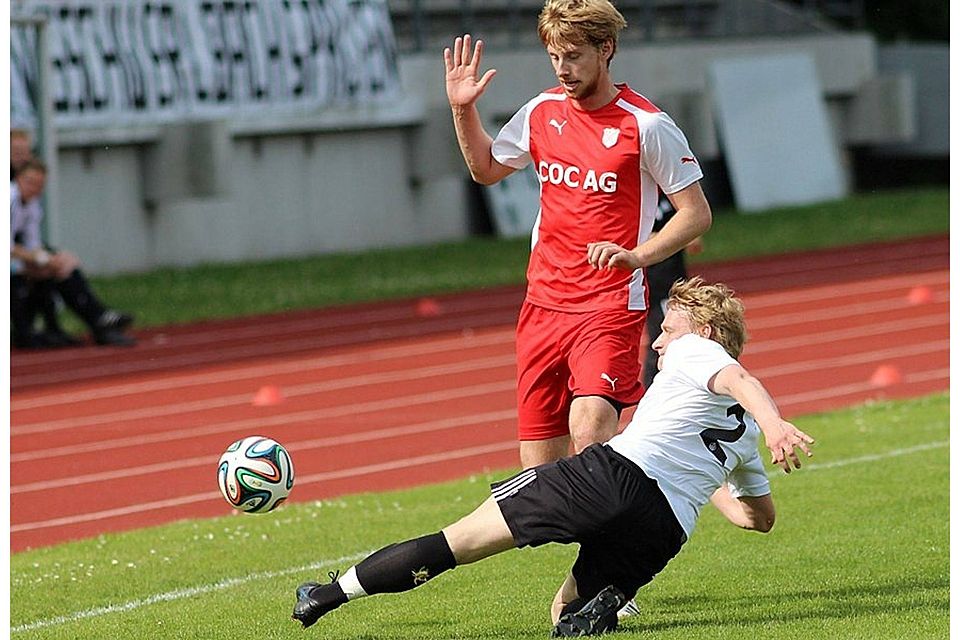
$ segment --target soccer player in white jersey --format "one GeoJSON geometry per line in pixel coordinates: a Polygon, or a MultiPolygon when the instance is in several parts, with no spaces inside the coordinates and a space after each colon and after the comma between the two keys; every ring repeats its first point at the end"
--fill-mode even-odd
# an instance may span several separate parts
{"type": "Polygon", "coordinates": [[[694,279],[676,284],[671,290],[662,334],[655,341],[660,371],[625,430],[605,444],[593,444],[577,455],[522,471],[514,477],[492,485],[492,495],[472,513],[436,533],[388,546],[374,553],[329,584],[307,583],[299,587],[293,617],[306,627],[348,601],[369,595],[410,590],[447,570],[514,548],[555,542],[580,544],[579,555],[550,607],[555,636],[596,635],[617,627],[617,610],[674,557],[692,534],[699,511],[710,500],[735,526],[767,533],[774,525],[775,513],[769,484],[758,450],[761,434],[775,464],[788,473],[801,465],[797,449],[809,456],[813,439],[782,418],[776,405],[762,385],[737,362],[746,338],[742,305],[728,288],[694,279]]]}
{"type": "Polygon", "coordinates": [[[446,90],[461,151],[474,180],[488,186],[531,164],[540,180],[540,210],[532,234],[532,247],[527,272],[528,287],[517,325],[518,425],[521,464],[526,468],[557,459],[590,444],[607,440],[617,432],[620,412],[642,397],[639,350],[648,299],[643,268],[674,254],[709,229],[712,214],[700,186],[702,171],[682,132],[668,116],[629,86],[613,82],[610,67],[625,20],[608,0],[547,0],[539,16],[538,31],[560,84],[525,103],[493,139],[484,129],[476,103],[495,74],[493,68],[480,75],[483,43],[465,35],[444,51],[446,90]],[[658,186],[671,201],[677,213],[658,235],[650,237],[658,205],[658,186]]]}

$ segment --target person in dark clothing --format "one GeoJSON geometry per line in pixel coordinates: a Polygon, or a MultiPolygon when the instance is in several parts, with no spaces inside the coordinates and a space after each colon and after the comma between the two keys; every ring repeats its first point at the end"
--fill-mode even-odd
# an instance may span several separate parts
{"type": "Polygon", "coordinates": [[[33,348],[69,346],[78,342],[59,327],[54,301],[54,292],[87,324],[96,343],[103,345],[128,346],[135,344],[135,340],[123,332],[134,321],[131,315],[107,308],[93,292],[80,267],[79,258],[66,251],[52,251],[43,245],[40,236],[40,223],[43,213],[40,203],[40,196],[45,185],[46,169],[43,163],[32,159],[19,170],[11,188],[11,317],[12,343],[14,347],[33,348]],[[34,329],[34,320],[38,311],[45,315],[46,331],[37,333],[34,329]]]}
{"type": "MultiPolygon", "coordinates": [[[[642,368],[642,380],[645,388],[649,388],[658,371],[657,365],[658,355],[652,345],[661,332],[661,327],[666,311],[665,306],[669,296],[670,289],[674,283],[687,278],[685,253],[697,254],[702,250],[702,238],[697,238],[684,248],[660,262],[646,268],[646,278],[649,294],[649,302],[646,320],[646,330],[649,340],[642,368]]],[[[661,192],[656,216],[652,233],[657,233],[676,212],[668,199],[661,192]]]]}

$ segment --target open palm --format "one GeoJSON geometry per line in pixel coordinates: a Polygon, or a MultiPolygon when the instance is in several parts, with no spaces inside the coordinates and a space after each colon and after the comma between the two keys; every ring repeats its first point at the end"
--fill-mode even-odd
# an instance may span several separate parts
{"type": "Polygon", "coordinates": [[[466,35],[455,39],[453,51],[446,47],[443,53],[446,72],[446,89],[449,102],[451,106],[456,107],[468,106],[474,103],[482,94],[496,72],[493,68],[487,71],[479,77],[479,66],[482,58],[483,42],[478,40],[471,52],[471,35],[466,35]]]}

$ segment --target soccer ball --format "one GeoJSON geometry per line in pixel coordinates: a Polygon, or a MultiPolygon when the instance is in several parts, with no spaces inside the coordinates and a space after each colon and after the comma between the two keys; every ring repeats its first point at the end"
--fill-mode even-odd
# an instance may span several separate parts
{"type": "Polygon", "coordinates": [[[229,504],[239,510],[250,513],[264,513],[272,510],[286,499],[292,488],[294,480],[294,471],[291,458],[284,447],[272,439],[261,436],[249,436],[231,444],[220,458],[218,469],[218,483],[221,492],[229,504]]]}

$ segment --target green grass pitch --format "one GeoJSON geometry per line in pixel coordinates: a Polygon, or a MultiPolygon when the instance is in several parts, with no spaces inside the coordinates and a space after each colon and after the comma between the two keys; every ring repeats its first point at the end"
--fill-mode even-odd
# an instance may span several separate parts
{"type": "MultiPolygon", "coordinates": [[[[356,495],[317,503],[291,504],[269,515],[229,515],[212,520],[188,521],[16,554],[11,559],[11,639],[146,639],[329,638],[365,640],[403,638],[544,638],[549,635],[548,604],[574,557],[575,547],[556,546],[515,551],[453,571],[410,593],[370,597],[335,611],[305,632],[289,618],[296,584],[351,565],[368,552],[394,541],[435,531],[473,508],[487,493],[487,483],[508,473],[501,470],[445,484],[389,493],[356,495]]],[[[939,394],[907,402],[875,402],[833,413],[801,417],[795,422],[818,439],[814,458],[791,476],[770,470],[779,521],[770,535],[743,532],[728,524],[709,505],[684,551],[637,597],[642,613],[624,623],[617,639],[696,640],[710,638],[947,638],[949,629],[949,395],[939,394]]]]}

